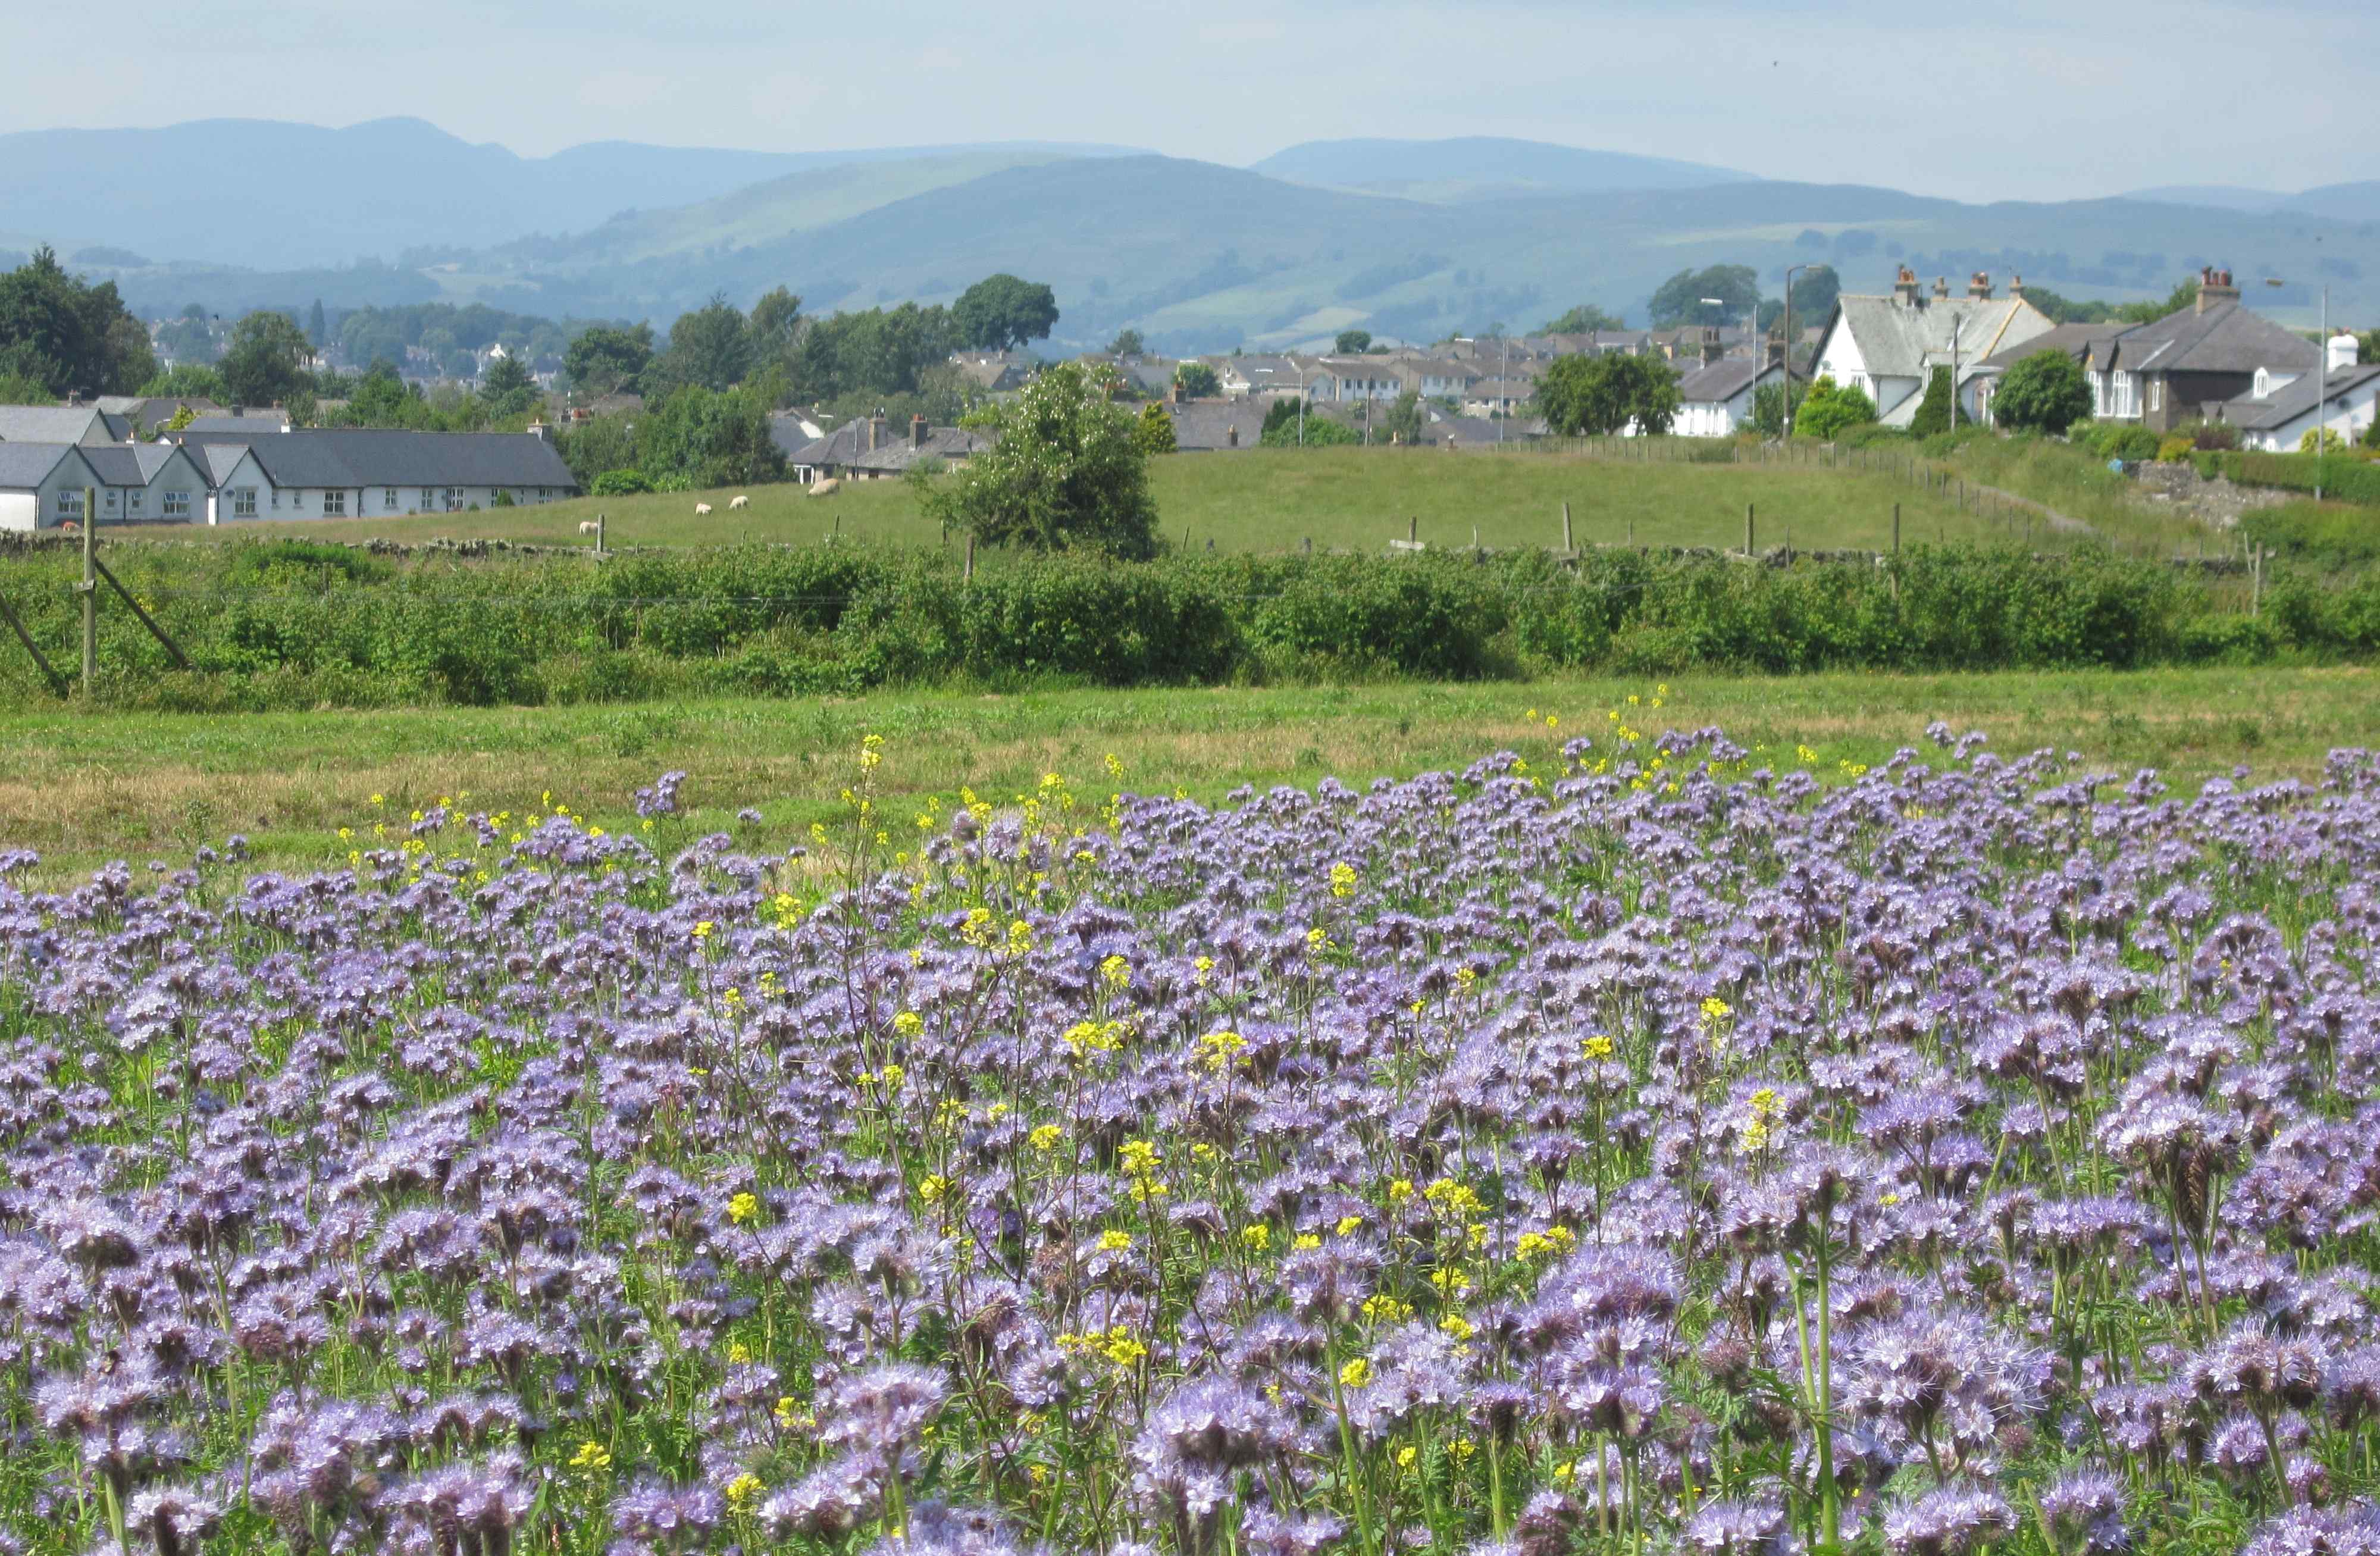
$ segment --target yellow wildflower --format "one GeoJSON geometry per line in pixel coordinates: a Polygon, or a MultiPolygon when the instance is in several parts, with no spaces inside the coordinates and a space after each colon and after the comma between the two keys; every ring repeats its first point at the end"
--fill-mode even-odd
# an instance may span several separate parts
{"type": "Polygon", "coordinates": [[[1251,1252],[1263,1253],[1269,1249],[1271,1236],[1269,1226],[1263,1222],[1253,1222],[1243,1227],[1240,1235],[1244,1246],[1251,1252]]]}
{"type": "Polygon", "coordinates": [[[728,1203],[728,1215],[732,1223],[740,1226],[749,1223],[759,1217],[761,1208],[760,1202],[753,1193],[747,1191],[735,1194],[728,1203]]]}
{"type": "Polygon", "coordinates": [[[1371,1368],[1367,1358],[1358,1357],[1348,1361],[1340,1370],[1339,1380],[1342,1387],[1351,1390],[1358,1390],[1366,1386],[1370,1380],[1371,1368]]]}

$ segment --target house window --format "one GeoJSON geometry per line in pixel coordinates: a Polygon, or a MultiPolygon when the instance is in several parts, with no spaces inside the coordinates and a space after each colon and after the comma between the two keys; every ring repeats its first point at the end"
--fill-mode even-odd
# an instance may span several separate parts
{"type": "Polygon", "coordinates": [[[161,507],[162,517],[168,518],[188,518],[191,509],[191,493],[186,490],[169,490],[163,492],[161,507]]]}
{"type": "Polygon", "coordinates": [[[114,488],[106,488],[104,492],[104,509],[108,517],[115,517],[119,507],[120,492],[114,488]]]}
{"type": "Polygon", "coordinates": [[[128,492],[128,510],[129,515],[137,517],[144,514],[145,492],[141,489],[133,489],[128,492]]]}
{"type": "Polygon", "coordinates": [[[62,521],[81,519],[84,514],[83,496],[80,489],[61,489],[55,493],[55,516],[62,521]]]}
{"type": "Polygon", "coordinates": [[[282,494],[277,489],[273,492],[271,504],[273,510],[277,511],[282,507],[282,494]]]}
{"type": "Polygon", "coordinates": [[[253,486],[232,489],[232,512],[234,517],[254,517],[258,514],[257,491],[253,486]]]}
{"type": "Polygon", "coordinates": [[[383,506],[384,510],[393,512],[396,507],[398,503],[397,489],[394,488],[385,488],[383,493],[383,506]]]}
{"type": "Polygon", "coordinates": [[[2165,381],[2160,377],[2149,379],[2147,388],[2147,398],[2148,409],[2152,412],[2161,411],[2163,407],[2165,381]]]}
{"type": "Polygon", "coordinates": [[[344,517],[346,510],[346,494],[344,491],[328,491],[323,493],[322,511],[324,517],[344,517]]]}
{"type": "Polygon", "coordinates": [[[2120,418],[2133,416],[2137,411],[2133,376],[2130,371],[2118,371],[2113,375],[2114,414],[2120,418]]]}

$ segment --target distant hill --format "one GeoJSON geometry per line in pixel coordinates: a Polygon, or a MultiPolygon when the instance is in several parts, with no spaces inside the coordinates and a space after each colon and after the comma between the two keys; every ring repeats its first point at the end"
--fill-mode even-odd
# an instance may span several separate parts
{"type": "Polygon", "coordinates": [[[1098,346],[1128,325],[1162,352],[1315,346],[1353,326],[1386,338],[1427,341],[1503,326],[1525,331],[1584,301],[1644,322],[1646,298],[1677,270],[1724,261],[1755,266],[1773,294],[1787,264],[1832,263],[1848,291],[1883,292],[1901,262],[1959,287],[1978,269],[2005,287],[2013,274],[2076,299],[2161,298],[2204,263],[2291,279],[2255,299],[2290,323],[2312,323],[2315,284],[2330,283],[2334,318],[2380,312],[2380,261],[2364,274],[2373,232],[2324,218],[2132,200],[1973,205],[1883,188],[1773,181],[1630,190],[1510,192],[1451,203],[1291,182],[1246,169],[1161,156],[1061,156],[1011,148],[922,155],[801,170],[698,201],[593,224],[565,237],[511,241],[412,265],[269,271],[187,262],[90,269],[153,315],[194,302],[227,316],[254,306],[474,300],[546,317],[672,319],[720,291],[741,306],[782,284],[818,311],[949,298],[986,274],[1007,269],[1053,286],[1062,314],[1048,352],[1098,346]]]}
{"type": "Polygon", "coordinates": [[[1682,188],[1753,181],[1753,175],[1693,163],[1512,139],[1474,137],[1430,140],[1363,139],[1315,141],[1293,146],[1255,164],[1252,171],[1293,182],[1443,201],[1500,198],[1519,194],[1682,188]]]}
{"type": "MultiPolygon", "coordinates": [[[[100,246],[218,264],[247,266],[334,265],[371,254],[393,261],[407,250],[478,249],[537,234],[580,232],[628,209],[686,204],[811,168],[917,158],[920,150],[829,151],[785,153],[596,142],[532,160],[495,145],[473,145],[418,118],[387,118],[339,129],[265,120],[216,119],[152,129],[53,129],[0,135],[0,232],[40,234],[63,253],[100,246]]],[[[1116,148],[1033,145],[1000,151],[1099,154],[1116,148]]]]}
{"type": "Polygon", "coordinates": [[[2154,202],[2191,205],[2263,214],[2283,213],[2316,216],[2351,223],[2380,223],[2380,181],[2361,181],[2320,187],[2293,194],[2228,186],[2168,186],[2138,191],[2127,198],[2154,202]]]}

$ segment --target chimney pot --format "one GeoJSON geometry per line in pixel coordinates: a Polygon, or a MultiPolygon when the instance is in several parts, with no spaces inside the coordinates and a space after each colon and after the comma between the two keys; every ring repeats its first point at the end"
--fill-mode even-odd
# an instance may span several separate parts
{"type": "Polygon", "coordinates": [[[921,415],[917,415],[912,418],[911,430],[911,443],[913,449],[923,449],[926,445],[929,429],[928,419],[921,415]]]}
{"type": "Polygon", "coordinates": [[[2008,293],[2011,298],[2021,298],[2023,294],[2023,285],[2021,273],[2012,273],[2008,293]]]}
{"type": "Polygon", "coordinates": [[[1988,273],[1980,271],[1972,274],[1969,286],[1969,298],[1979,300],[1989,300],[1993,295],[1993,288],[1988,273]]]}
{"type": "Polygon", "coordinates": [[[1919,300],[1919,285],[1912,271],[1905,265],[1899,267],[1894,290],[1895,301],[1906,305],[1914,306],[1919,300]]]}
{"type": "Polygon", "coordinates": [[[2195,311],[2202,314],[2213,307],[2224,302],[2238,302],[2240,294],[2229,270],[2209,266],[2203,269],[2195,311]]]}
{"type": "Polygon", "coordinates": [[[1932,294],[1935,298],[1945,299],[1949,297],[1949,290],[1946,276],[1937,275],[1937,279],[1934,285],[1932,294]]]}

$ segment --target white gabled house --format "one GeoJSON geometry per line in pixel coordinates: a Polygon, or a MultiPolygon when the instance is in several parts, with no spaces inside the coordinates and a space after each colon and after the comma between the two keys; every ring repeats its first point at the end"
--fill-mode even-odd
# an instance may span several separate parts
{"type": "Polygon", "coordinates": [[[99,480],[100,524],[191,523],[203,517],[208,487],[204,475],[184,448],[165,444],[127,444],[84,447],[83,454],[99,480]]]}
{"type": "Polygon", "coordinates": [[[1957,365],[1957,390],[1963,404],[1969,402],[1972,383],[1985,359],[2051,331],[2055,322],[2022,297],[2020,281],[2011,298],[1995,298],[1988,274],[1974,274],[1966,296],[1954,298],[1938,279],[1930,298],[1924,296],[1912,272],[1902,266],[1890,297],[1843,295],[1821,334],[1809,375],[1863,390],[1876,404],[1881,423],[1904,428],[1913,418],[1934,369],[1957,365]]]}
{"type": "Polygon", "coordinates": [[[83,523],[86,519],[85,492],[102,485],[81,444],[61,442],[0,441],[0,529],[22,532],[55,528],[66,522],[83,523]]]}
{"type": "Polygon", "coordinates": [[[1759,362],[1749,358],[1730,358],[1709,362],[1687,371],[1679,382],[1680,407],[1671,430],[1678,436],[1722,438],[1731,436],[1749,426],[1756,394],[1761,387],[1782,383],[1784,371],[1781,362],[1759,362]]]}

